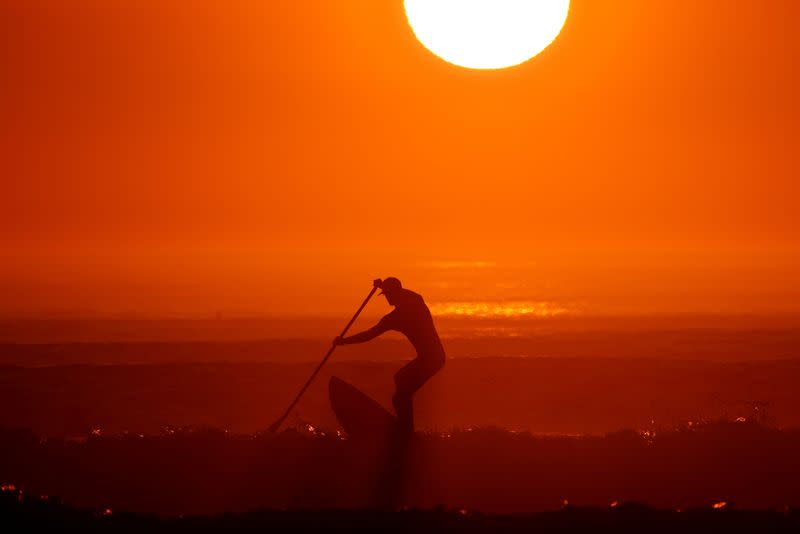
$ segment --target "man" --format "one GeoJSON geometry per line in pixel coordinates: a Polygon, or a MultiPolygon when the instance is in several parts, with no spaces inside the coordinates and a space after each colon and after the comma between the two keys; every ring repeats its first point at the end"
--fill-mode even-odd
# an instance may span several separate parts
{"type": "Polygon", "coordinates": [[[417,357],[398,371],[394,376],[396,391],[392,399],[402,432],[409,434],[414,432],[412,397],[417,390],[445,365],[445,353],[428,308],[420,295],[402,287],[401,282],[396,278],[390,277],[380,282],[381,293],[395,309],[380,320],[377,325],[361,333],[346,337],[337,337],[334,341],[334,345],[340,345],[361,343],[371,340],[389,330],[399,331],[405,335],[416,349],[417,357]]]}

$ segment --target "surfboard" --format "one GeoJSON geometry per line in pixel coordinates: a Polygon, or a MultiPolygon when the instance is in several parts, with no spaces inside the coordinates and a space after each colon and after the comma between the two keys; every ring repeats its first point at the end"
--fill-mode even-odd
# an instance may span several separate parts
{"type": "Polygon", "coordinates": [[[377,402],[350,384],[335,376],[330,378],[329,387],[329,395],[332,408],[340,424],[348,436],[354,439],[368,439],[373,440],[391,438],[397,430],[397,418],[377,402]]]}

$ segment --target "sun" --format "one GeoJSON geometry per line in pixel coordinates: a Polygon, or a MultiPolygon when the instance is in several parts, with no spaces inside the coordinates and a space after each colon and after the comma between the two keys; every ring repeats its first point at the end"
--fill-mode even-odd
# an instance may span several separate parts
{"type": "Polygon", "coordinates": [[[570,0],[405,0],[405,10],[410,25],[419,41],[429,50],[446,61],[464,67],[475,69],[500,69],[520,64],[539,54],[558,36],[566,20],[569,9],[570,0]]]}

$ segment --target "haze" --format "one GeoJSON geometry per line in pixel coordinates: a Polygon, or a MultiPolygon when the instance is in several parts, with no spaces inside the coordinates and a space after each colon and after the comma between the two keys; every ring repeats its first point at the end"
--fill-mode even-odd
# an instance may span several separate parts
{"type": "Polygon", "coordinates": [[[732,14],[725,0],[575,0],[559,41],[528,63],[510,70],[481,72],[459,69],[434,57],[415,41],[399,1],[192,2],[191,7],[150,0],[76,2],[3,2],[0,11],[3,41],[0,69],[0,147],[4,170],[0,214],[0,313],[6,316],[68,314],[169,316],[326,314],[347,317],[368,291],[373,278],[395,275],[444,311],[450,303],[495,306],[506,301],[586,313],[795,313],[800,303],[797,189],[798,2],[787,0],[742,2],[732,14]]]}

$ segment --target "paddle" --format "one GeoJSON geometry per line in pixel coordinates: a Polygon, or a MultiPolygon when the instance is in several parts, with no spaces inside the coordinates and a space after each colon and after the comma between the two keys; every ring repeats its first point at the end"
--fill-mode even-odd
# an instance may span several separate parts
{"type": "MultiPolygon", "coordinates": [[[[333,344],[325,356],[292,402],[280,418],[275,421],[268,429],[268,433],[275,433],[284,421],[289,415],[321,369],[333,353],[337,345],[333,344]]],[[[376,291],[381,285],[381,279],[376,279],[373,283],[373,287],[356,312],[341,332],[340,337],[344,337],[349,329],[376,291]]]]}

